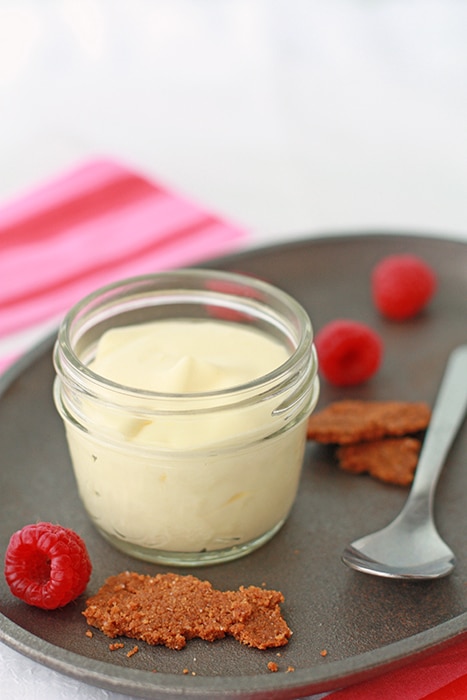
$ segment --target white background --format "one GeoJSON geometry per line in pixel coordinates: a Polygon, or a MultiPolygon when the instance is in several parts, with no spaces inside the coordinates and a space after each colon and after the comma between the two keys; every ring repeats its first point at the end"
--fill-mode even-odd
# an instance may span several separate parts
{"type": "MultiPolygon", "coordinates": [[[[449,0],[0,0],[0,203],[87,156],[106,155],[122,159],[251,230],[251,246],[302,236],[381,230],[467,238],[467,2],[449,0]]],[[[9,700],[59,700],[77,697],[87,700],[116,700],[122,696],[82,684],[50,671],[0,644],[0,694],[9,700]]]]}

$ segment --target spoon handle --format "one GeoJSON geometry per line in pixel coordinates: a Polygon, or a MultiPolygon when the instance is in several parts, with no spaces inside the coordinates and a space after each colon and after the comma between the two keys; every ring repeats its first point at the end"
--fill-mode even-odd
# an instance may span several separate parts
{"type": "Polygon", "coordinates": [[[450,355],[438,393],[419,459],[412,488],[410,494],[410,500],[430,497],[430,507],[433,494],[447,454],[456,435],[463,421],[467,407],[467,344],[455,349],[450,355]]]}

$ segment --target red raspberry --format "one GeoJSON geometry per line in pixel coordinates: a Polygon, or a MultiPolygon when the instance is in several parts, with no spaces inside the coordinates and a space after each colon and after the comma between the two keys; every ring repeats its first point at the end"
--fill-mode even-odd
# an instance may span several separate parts
{"type": "Polygon", "coordinates": [[[417,256],[409,254],[402,254],[389,256],[383,259],[374,267],[371,281],[373,298],[375,305],[381,314],[392,320],[401,320],[411,318],[421,311],[431,299],[435,292],[437,284],[436,276],[432,268],[425,262],[417,256]]]}
{"type": "Polygon", "coordinates": [[[5,577],[12,593],[28,604],[45,609],[54,609],[65,605],[83,593],[89,580],[92,567],[85,544],[78,534],[71,530],[51,523],[43,522],[26,526],[12,535],[5,556],[5,577]]]}
{"type": "Polygon", "coordinates": [[[383,352],[383,344],[378,334],[366,325],[357,321],[337,319],[327,324],[316,334],[315,343],[321,372],[329,382],[337,386],[350,386],[359,384],[369,379],[378,369],[381,363],[383,352]]]}

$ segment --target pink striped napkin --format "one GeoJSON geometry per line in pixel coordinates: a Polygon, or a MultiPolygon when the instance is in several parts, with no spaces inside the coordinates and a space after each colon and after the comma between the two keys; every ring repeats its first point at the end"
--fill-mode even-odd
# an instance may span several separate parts
{"type": "Polygon", "coordinates": [[[58,320],[68,308],[86,294],[107,283],[130,276],[196,263],[237,249],[246,239],[246,232],[158,183],[112,160],[96,159],[81,165],[0,209],[0,369],[6,366],[30,339],[32,330],[41,328],[58,320]]]}

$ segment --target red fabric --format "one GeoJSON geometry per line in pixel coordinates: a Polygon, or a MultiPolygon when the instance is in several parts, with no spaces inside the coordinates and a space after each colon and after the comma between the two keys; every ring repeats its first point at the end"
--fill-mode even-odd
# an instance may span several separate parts
{"type": "Polygon", "coordinates": [[[399,669],[383,674],[377,677],[330,694],[325,700],[383,700],[387,699],[402,700],[446,700],[467,698],[467,636],[455,641],[439,651],[424,657],[399,669]]]}
{"type": "Polygon", "coordinates": [[[464,675],[436,691],[426,696],[423,700],[453,700],[461,698],[467,698],[467,675],[464,675]]]}

